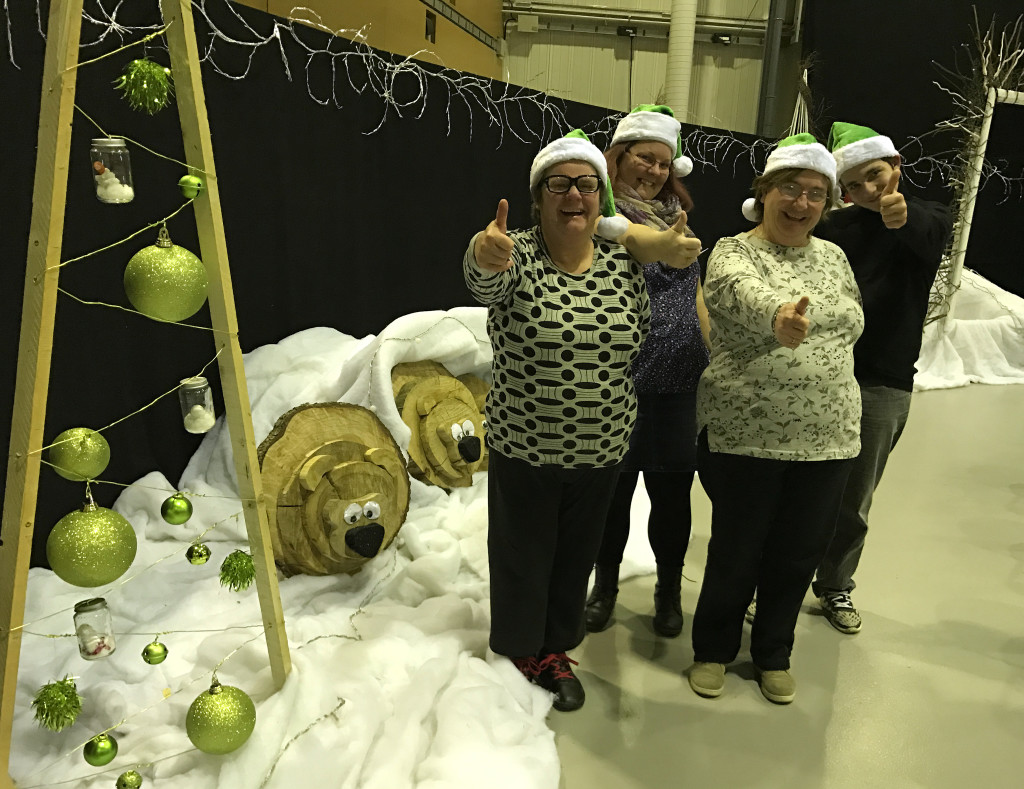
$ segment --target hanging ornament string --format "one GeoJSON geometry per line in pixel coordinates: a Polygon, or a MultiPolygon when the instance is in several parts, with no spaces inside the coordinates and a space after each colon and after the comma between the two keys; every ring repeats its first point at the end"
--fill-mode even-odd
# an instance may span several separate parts
{"type": "Polygon", "coordinates": [[[163,35],[173,24],[173,21],[159,29],[137,41],[132,42],[112,51],[86,61],[79,62],[65,69],[57,75],[57,80],[65,73],[75,70],[83,66],[89,65],[139,45],[144,45],[153,39],[163,35]]]}
{"type": "Polygon", "coordinates": [[[76,103],[73,108],[80,113],[88,120],[92,123],[103,136],[108,138],[117,137],[129,142],[138,147],[157,157],[185,167],[192,171],[203,175],[209,177],[208,173],[199,168],[194,167],[186,163],[156,151],[133,139],[121,134],[115,135],[110,135],[90,116],[79,106],[76,103]]]}
{"type": "Polygon", "coordinates": [[[147,315],[141,311],[128,308],[122,306],[99,301],[91,301],[80,298],[58,286],[57,290],[64,295],[84,305],[93,306],[102,306],[140,315],[154,321],[174,325],[208,331],[216,334],[227,335],[237,337],[237,332],[231,332],[220,330],[210,327],[163,319],[147,315]]]}

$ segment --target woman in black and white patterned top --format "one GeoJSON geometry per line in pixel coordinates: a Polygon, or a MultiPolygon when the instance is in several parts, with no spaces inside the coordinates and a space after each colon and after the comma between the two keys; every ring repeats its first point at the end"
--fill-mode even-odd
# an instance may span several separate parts
{"type": "Polygon", "coordinates": [[[725,665],[737,658],[745,610],[757,586],[758,600],[750,647],[762,692],[771,702],[788,703],[795,697],[795,683],[789,672],[796,618],[812,576],[832,534],[850,464],[859,452],[860,397],[853,371],[853,347],[863,328],[860,294],[844,253],[836,246],[809,235],[836,196],[835,160],[809,133],[784,139],[770,156],[763,175],[754,181],[755,197],[746,203],[743,213],[758,225],[752,231],[718,241],[709,262],[704,291],[711,324],[711,360],[698,385],[698,471],[713,506],[708,560],[693,623],[694,664],[689,673],[689,684],[698,695],[717,697],[724,688],[725,665]]]}
{"type": "Polygon", "coordinates": [[[636,416],[636,399],[629,367],[648,331],[650,314],[642,267],[637,262],[682,255],[684,237],[675,229],[640,236],[626,223],[600,217],[615,217],[603,154],[580,133],[554,142],[539,153],[531,170],[530,183],[538,225],[526,231],[507,231],[507,202],[501,200],[495,220],[472,239],[463,262],[466,283],[476,299],[488,307],[488,330],[493,351],[492,386],[487,401],[489,526],[488,542],[491,588],[491,649],[510,658],[528,679],[555,693],[555,709],[572,710],[582,706],[585,694],[566,654],[584,637],[583,612],[588,580],[600,542],[605,515],[636,416]],[[625,245],[594,238],[595,227],[625,245]]]}

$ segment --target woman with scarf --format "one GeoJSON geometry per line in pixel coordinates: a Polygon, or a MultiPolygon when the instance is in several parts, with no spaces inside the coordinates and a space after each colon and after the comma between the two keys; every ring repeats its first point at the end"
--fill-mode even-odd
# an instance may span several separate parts
{"type": "MultiPolygon", "coordinates": [[[[696,465],[696,386],[708,361],[708,321],[701,288],[699,262],[700,243],[687,228],[691,241],[690,265],[682,269],[659,261],[646,264],[643,269],[651,306],[651,330],[631,368],[638,400],[637,420],[611,502],[595,570],[595,585],[586,605],[587,630],[594,633],[608,627],[617,596],[619,568],[629,533],[631,500],[641,471],[651,503],[647,532],[657,565],[653,630],[665,637],[678,637],[683,625],[680,589],[682,569],[690,535],[690,490],[696,465]]],[[[622,119],[605,154],[617,212],[635,224],[661,231],[674,226],[694,205],[681,179],[691,171],[693,162],[681,153],[680,124],[669,107],[643,104],[622,119]]]]}

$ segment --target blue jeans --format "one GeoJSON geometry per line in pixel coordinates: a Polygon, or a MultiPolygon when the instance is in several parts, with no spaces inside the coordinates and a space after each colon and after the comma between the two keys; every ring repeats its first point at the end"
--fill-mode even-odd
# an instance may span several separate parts
{"type": "Polygon", "coordinates": [[[883,386],[862,387],[861,452],[855,461],[844,491],[834,536],[819,566],[812,587],[817,597],[826,592],[851,591],[856,587],[853,578],[862,554],[868,529],[868,516],[874,492],[882,477],[888,457],[896,445],[907,422],[911,401],[911,392],[883,386]]]}

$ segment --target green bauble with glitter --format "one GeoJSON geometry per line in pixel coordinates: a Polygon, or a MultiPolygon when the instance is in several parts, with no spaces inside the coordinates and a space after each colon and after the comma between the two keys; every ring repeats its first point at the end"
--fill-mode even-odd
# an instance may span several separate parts
{"type": "Polygon", "coordinates": [[[130,770],[123,773],[119,776],[115,785],[115,789],[140,789],[143,785],[143,778],[136,770],[130,770]]]}
{"type": "Polygon", "coordinates": [[[173,244],[165,226],[159,231],[157,243],[142,249],[131,258],[124,272],[124,288],[130,302],[140,312],[153,319],[171,322],[181,321],[194,315],[206,303],[208,280],[206,269],[201,260],[188,250],[173,244]]]}
{"type": "Polygon", "coordinates": [[[215,678],[210,689],[197,697],[190,707],[186,720],[186,734],[195,747],[208,754],[220,755],[232,752],[243,745],[254,730],[256,715],[255,705],[245,692],[235,687],[221,685],[215,678]]]}
{"type": "Polygon", "coordinates": [[[118,746],[116,739],[108,734],[101,734],[94,737],[86,743],[83,749],[83,755],[86,762],[93,766],[104,766],[110,763],[117,756],[118,746]]]}
{"type": "Polygon", "coordinates": [[[139,59],[129,62],[122,75],[115,82],[115,88],[119,90],[132,108],[153,115],[168,105],[173,92],[170,69],[148,59],[139,59]]]}
{"type": "Polygon", "coordinates": [[[82,481],[96,479],[106,468],[110,459],[110,448],[104,437],[97,431],[83,427],[67,429],[56,437],[48,450],[48,461],[52,463],[57,474],[66,479],[74,481],[82,481]]]}
{"type": "Polygon", "coordinates": [[[194,543],[186,552],[186,556],[190,563],[194,565],[203,565],[208,561],[211,555],[210,549],[204,543],[194,543]]]}
{"type": "Polygon", "coordinates": [[[161,506],[161,517],[168,523],[172,525],[180,525],[185,523],[189,520],[193,513],[193,506],[187,497],[182,493],[178,492],[164,500],[161,506]]]}
{"type": "Polygon", "coordinates": [[[82,508],[61,518],[49,534],[46,545],[47,562],[58,577],[70,584],[81,587],[97,587],[113,582],[126,572],[134,560],[137,550],[137,537],[131,524],[117,512],[88,502],[82,508]]]}
{"type": "Polygon", "coordinates": [[[35,708],[35,718],[40,726],[54,732],[59,732],[74,723],[82,709],[82,697],[78,694],[74,678],[66,675],[63,680],[55,681],[42,686],[37,692],[31,706],[35,708]]]}
{"type": "Polygon", "coordinates": [[[168,649],[164,644],[156,640],[147,645],[142,652],[143,659],[147,664],[154,665],[162,663],[166,658],[168,654],[168,649]]]}

